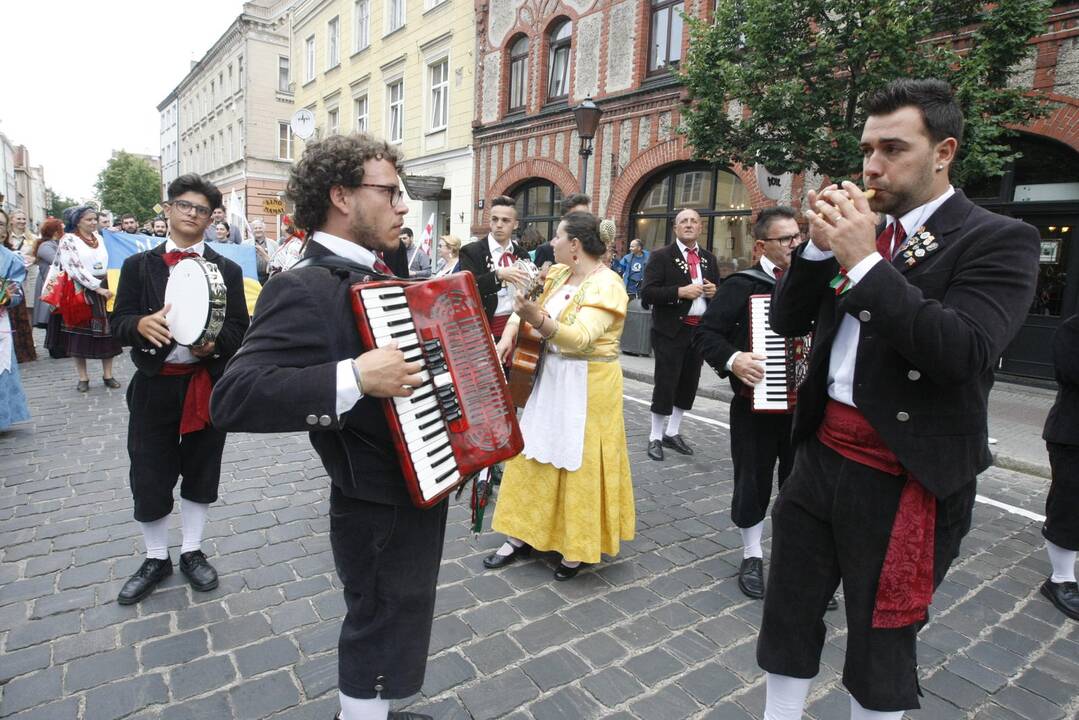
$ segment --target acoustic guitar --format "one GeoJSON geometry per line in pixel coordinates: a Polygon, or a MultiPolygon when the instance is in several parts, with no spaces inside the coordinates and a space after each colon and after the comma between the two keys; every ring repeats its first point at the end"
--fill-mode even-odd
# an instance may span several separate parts
{"type": "MultiPolygon", "coordinates": [[[[523,408],[531,393],[540,371],[545,350],[545,341],[534,327],[522,320],[520,324],[507,380],[512,401],[516,407],[523,408]]],[[[535,265],[525,260],[518,260],[514,265],[520,265],[530,272],[532,280],[530,288],[521,288],[522,292],[531,300],[535,300],[543,291],[543,278],[549,263],[545,263],[543,270],[536,269],[535,265]]]]}

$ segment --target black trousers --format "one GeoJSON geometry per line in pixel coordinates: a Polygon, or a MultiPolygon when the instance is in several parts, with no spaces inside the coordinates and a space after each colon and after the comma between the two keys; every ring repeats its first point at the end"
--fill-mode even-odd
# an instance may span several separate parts
{"type": "Polygon", "coordinates": [[[182,476],[180,497],[197,503],[208,504],[217,501],[222,457],[226,433],[211,427],[181,436],[180,425],[183,405],[190,376],[150,376],[135,371],[126,392],[127,404],[130,412],[127,443],[130,462],[129,480],[134,502],[134,518],[140,522],[152,522],[170,514],[174,504],[173,493],[178,477],[182,476]]]}
{"type": "MultiPolygon", "coordinates": [[[[905,478],[884,473],[842,457],[813,438],[797,446],[793,470],[773,506],[773,532],[771,565],[757,650],[758,663],[764,671],[800,678],[816,677],[825,636],[824,611],[840,580],[843,584],[848,632],[842,682],[850,692],[867,710],[894,711],[918,708],[916,637],[920,624],[896,629],[873,629],[871,625],[879,577],[905,478]]],[[[937,503],[934,588],[941,582],[970,526],[975,493],[974,478],[964,489],[937,503]]]]}
{"type": "Polygon", "coordinates": [[[418,692],[423,684],[432,626],[437,581],[442,553],[448,501],[424,511],[411,505],[387,505],[346,497],[334,484],[330,497],[331,544],[337,572],[343,584],[346,612],[339,639],[339,690],[352,698],[370,699],[380,694],[385,699],[405,698],[418,692]]]}
{"type": "Polygon", "coordinates": [[[653,328],[651,332],[651,339],[655,360],[654,383],[651,407],[651,412],[661,415],[671,415],[675,406],[685,410],[692,409],[699,381],[703,360],[690,343],[694,326],[682,325],[675,337],[671,338],[660,334],[653,328]]]}
{"type": "Polygon", "coordinates": [[[731,514],[732,521],[740,528],[753,527],[764,519],[772,496],[773,478],[777,461],[779,465],[778,484],[781,489],[791,471],[793,460],[791,441],[791,427],[792,415],[776,413],[756,413],[751,410],[751,400],[736,393],[730,403],[730,437],[734,474],[731,514]]]}
{"type": "Polygon", "coordinates": [[[1052,543],[1068,550],[1079,551],[1079,446],[1053,443],[1047,443],[1052,479],[1046,502],[1046,519],[1042,531],[1044,537],[1052,543]]]}

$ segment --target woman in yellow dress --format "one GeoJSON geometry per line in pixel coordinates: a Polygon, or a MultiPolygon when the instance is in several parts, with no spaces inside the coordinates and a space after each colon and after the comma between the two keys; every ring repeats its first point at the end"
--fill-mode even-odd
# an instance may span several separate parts
{"type": "Polygon", "coordinates": [[[517,293],[514,314],[498,345],[500,357],[507,358],[521,318],[529,323],[548,341],[541,371],[520,419],[525,446],[521,454],[507,463],[497,499],[492,529],[507,535],[506,542],[483,562],[488,569],[501,568],[535,549],[561,553],[562,560],[553,577],[564,581],[576,576],[582,564],[599,563],[602,554],[616,556],[621,542],[634,537],[635,510],[623,415],[622,382],[619,347],[628,300],[621,278],[600,261],[607,247],[596,218],[588,212],[572,212],[563,219],[552,242],[556,264],[549,270],[542,295],[536,303],[517,293]]]}

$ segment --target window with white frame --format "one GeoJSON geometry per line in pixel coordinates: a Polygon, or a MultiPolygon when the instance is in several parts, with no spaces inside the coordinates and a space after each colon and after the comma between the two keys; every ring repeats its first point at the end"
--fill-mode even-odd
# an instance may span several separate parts
{"type": "Polygon", "coordinates": [[[233,73],[233,66],[231,63],[227,65],[228,83],[227,88],[223,88],[227,91],[224,93],[226,96],[236,91],[235,80],[233,73]]]}
{"type": "Polygon", "coordinates": [[[227,128],[227,143],[225,151],[226,160],[231,161],[235,159],[235,153],[234,132],[233,128],[230,124],[227,128]]]}
{"type": "Polygon", "coordinates": [[[335,67],[340,64],[339,44],[340,26],[338,17],[334,17],[327,23],[327,69],[335,67]]]}
{"type": "Polygon", "coordinates": [[[354,9],[353,52],[357,52],[367,47],[370,43],[370,0],[355,0],[354,9]]]}
{"type": "Polygon", "coordinates": [[[316,56],[315,49],[315,36],[309,36],[305,42],[305,82],[313,80],[316,74],[315,63],[316,56]]]}
{"type": "Polygon", "coordinates": [[[521,35],[510,47],[510,80],[508,108],[510,112],[524,109],[527,102],[528,76],[529,40],[528,35],[521,35]]]}
{"type": "Polygon", "coordinates": [[[552,28],[549,36],[548,87],[547,100],[565,99],[568,95],[569,68],[571,47],[572,27],[571,22],[566,20],[552,28]]]}
{"type": "Polygon", "coordinates": [[[396,30],[404,25],[406,12],[405,5],[405,0],[386,0],[386,32],[387,34],[396,30]]]}
{"type": "Polygon", "coordinates": [[[288,57],[284,56],[279,56],[278,89],[281,92],[289,92],[290,76],[290,61],[288,57]]]}
{"type": "Polygon", "coordinates": [[[327,111],[327,135],[335,135],[339,133],[339,108],[333,108],[327,111]]]}
{"type": "Polygon", "coordinates": [[[448,94],[449,90],[448,73],[448,59],[444,58],[428,66],[428,73],[430,88],[430,130],[435,131],[445,129],[448,122],[448,94]]]}
{"type": "Polygon", "coordinates": [[[236,155],[237,158],[242,158],[243,154],[243,120],[237,120],[236,155]]]}
{"type": "Polygon", "coordinates": [[[210,141],[210,168],[217,168],[217,149],[216,136],[211,136],[210,141]]]}
{"type": "Polygon", "coordinates": [[[403,138],[403,80],[397,80],[387,85],[387,134],[389,142],[401,142],[403,138]]]}
{"type": "Polygon", "coordinates": [[[290,126],[288,122],[279,122],[279,137],[278,158],[288,160],[292,159],[292,136],[290,126]]]}
{"type": "Polygon", "coordinates": [[[366,132],[368,127],[368,96],[365,94],[354,99],[355,130],[358,132],[366,132]]]}

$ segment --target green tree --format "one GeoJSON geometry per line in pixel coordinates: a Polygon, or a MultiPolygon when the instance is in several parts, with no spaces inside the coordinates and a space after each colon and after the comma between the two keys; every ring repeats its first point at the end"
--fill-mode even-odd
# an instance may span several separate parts
{"type": "Polygon", "coordinates": [[[98,176],[95,187],[103,206],[117,216],[127,213],[133,213],[140,221],[155,216],[153,206],[160,201],[160,173],[153,168],[144,160],[121,150],[107,164],[98,176]]]}
{"type": "Polygon", "coordinates": [[[1033,52],[1028,40],[1044,30],[1050,4],[1047,0],[1001,0],[996,4],[967,0],[718,0],[713,24],[690,19],[692,38],[682,72],[694,100],[685,115],[684,131],[697,156],[721,165],[762,163],[774,172],[814,170],[836,179],[861,172],[859,140],[864,120],[863,100],[896,77],[936,77],[952,83],[967,120],[962,152],[952,174],[954,182],[1000,174],[1013,155],[1007,144],[1009,125],[1022,125],[1048,111],[1047,104],[1024,88],[1008,86],[1016,64],[1033,52]]]}
{"type": "Polygon", "coordinates": [[[78,205],[78,201],[70,197],[65,196],[56,192],[52,188],[46,187],[46,197],[50,200],[50,204],[46,211],[47,215],[57,218],[62,219],[62,214],[65,209],[78,205]]]}

